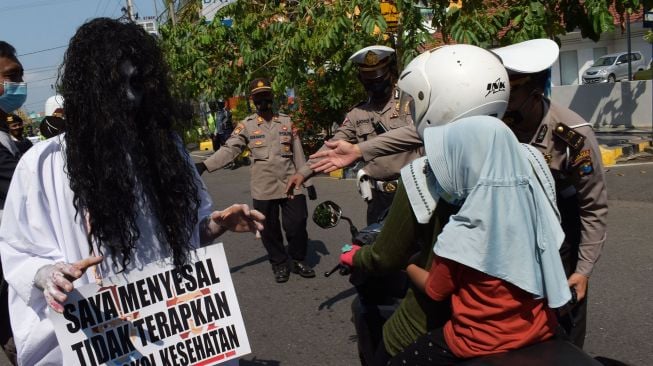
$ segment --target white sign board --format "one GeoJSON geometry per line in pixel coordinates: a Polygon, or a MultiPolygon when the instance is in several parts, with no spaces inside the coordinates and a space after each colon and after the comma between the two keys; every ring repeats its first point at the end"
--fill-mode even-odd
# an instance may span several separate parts
{"type": "Polygon", "coordinates": [[[203,4],[202,11],[201,15],[206,18],[207,21],[212,21],[217,11],[228,4],[236,2],[236,0],[202,0],[203,4]]]}
{"type": "Polygon", "coordinates": [[[64,358],[64,365],[139,365],[143,366],[164,365],[214,365],[246,355],[251,351],[222,244],[216,244],[192,252],[190,263],[177,270],[169,261],[150,264],[138,271],[103,279],[101,285],[91,284],[75,289],[68,297],[62,314],[51,311],[49,316],[53,323],[64,358]]]}

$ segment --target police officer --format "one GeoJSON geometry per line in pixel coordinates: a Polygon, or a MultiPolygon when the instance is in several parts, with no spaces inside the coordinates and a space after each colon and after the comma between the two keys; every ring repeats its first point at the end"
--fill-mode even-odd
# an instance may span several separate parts
{"type": "MultiPolygon", "coordinates": [[[[586,328],[587,298],[588,281],[594,266],[599,258],[606,239],[607,217],[607,194],[603,167],[598,143],[590,125],[577,114],[567,108],[557,104],[544,95],[549,82],[549,69],[558,57],[559,49],[556,43],[547,39],[537,39],[491,50],[501,58],[509,74],[511,87],[508,107],[503,119],[522,143],[529,143],[542,152],[556,181],[557,201],[566,238],[560,251],[570,287],[576,291],[576,301],[569,314],[560,317],[560,321],[572,341],[579,347],[583,347],[586,328]]],[[[411,126],[389,132],[377,139],[354,145],[343,143],[333,146],[334,150],[320,152],[316,154],[323,158],[321,167],[312,166],[321,171],[328,171],[362,157],[367,160],[383,154],[394,153],[421,145],[417,131],[411,126]]]]}
{"type": "MultiPolygon", "coordinates": [[[[280,283],[288,281],[290,271],[306,278],[316,277],[314,270],[304,262],[306,256],[308,236],[306,228],[308,210],[305,197],[299,184],[287,193],[286,186],[288,179],[296,172],[296,168],[305,165],[305,157],[298,134],[289,117],[284,114],[275,114],[272,109],[273,95],[270,81],[260,78],[252,81],[250,85],[251,98],[256,107],[256,113],[249,116],[238,124],[224,146],[203,162],[197,164],[200,174],[205,170],[212,172],[223,167],[234,160],[248,146],[253,161],[251,175],[251,191],[254,207],[265,215],[264,229],[261,234],[263,243],[268,254],[276,282],[280,283]],[[282,224],[288,243],[288,250],[285,249],[281,229],[282,224]],[[282,218],[280,222],[280,210],[282,218]]],[[[315,198],[314,189],[310,182],[306,182],[311,200],[315,198]]]]}
{"type": "Polygon", "coordinates": [[[221,98],[216,101],[211,102],[210,106],[212,114],[211,117],[213,119],[215,126],[212,142],[214,151],[216,151],[222,146],[223,146],[233,131],[232,120],[232,115],[230,111],[226,109],[224,99],[221,98]]]}
{"type": "Polygon", "coordinates": [[[558,57],[559,49],[556,43],[547,39],[539,39],[491,50],[502,58],[509,75],[511,87],[510,100],[504,120],[522,143],[529,143],[542,152],[556,181],[557,202],[561,217],[561,223],[566,237],[560,251],[570,287],[575,290],[577,298],[569,316],[562,316],[559,320],[576,346],[583,347],[586,327],[588,281],[595,264],[599,258],[606,239],[607,217],[607,191],[599,146],[590,124],[573,111],[550,100],[544,94],[549,81],[549,68],[558,57]]]}
{"type": "MultiPolygon", "coordinates": [[[[384,46],[374,45],[362,49],[354,53],[349,59],[358,67],[358,77],[367,92],[368,99],[358,105],[348,112],[342,124],[336,131],[331,141],[343,140],[352,143],[357,143],[372,140],[388,131],[412,124],[409,111],[399,110],[399,99],[394,87],[397,77],[395,53],[394,49],[384,46]]],[[[368,202],[367,217],[368,224],[375,222],[379,217],[391,204],[397,185],[397,180],[401,168],[414,159],[420,156],[419,147],[411,150],[388,156],[380,156],[368,161],[358,174],[359,188],[364,199],[368,202]]],[[[289,185],[299,185],[314,173],[310,166],[316,160],[311,160],[290,179],[289,185]]],[[[324,146],[319,150],[325,150],[324,146]]]]}

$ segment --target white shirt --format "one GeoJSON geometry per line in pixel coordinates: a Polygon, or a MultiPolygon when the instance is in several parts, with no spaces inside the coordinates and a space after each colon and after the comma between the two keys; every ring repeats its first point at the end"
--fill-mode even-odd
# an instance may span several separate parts
{"type": "MultiPolygon", "coordinates": [[[[48,309],[42,291],[33,286],[35,274],[41,267],[61,261],[71,263],[89,257],[89,252],[83,215],[78,215],[73,205],[73,196],[65,170],[64,145],[63,135],[58,135],[31,148],[18,163],[9,190],[0,227],[0,254],[6,280],[9,284],[9,304],[13,334],[17,349],[18,365],[63,365],[62,355],[51,322],[47,317],[48,309]]],[[[141,207],[137,221],[142,236],[136,244],[137,249],[127,269],[135,269],[167,255],[151,230],[158,224],[152,221],[147,208],[141,207]]],[[[198,174],[197,181],[201,183],[200,195],[201,203],[198,214],[199,220],[211,213],[212,201],[198,174]]],[[[114,274],[109,255],[99,270],[104,278],[114,274]]],[[[90,270],[73,284],[78,287],[94,281],[90,270]]],[[[194,247],[199,247],[199,230],[195,230],[190,244],[194,247]]]]}

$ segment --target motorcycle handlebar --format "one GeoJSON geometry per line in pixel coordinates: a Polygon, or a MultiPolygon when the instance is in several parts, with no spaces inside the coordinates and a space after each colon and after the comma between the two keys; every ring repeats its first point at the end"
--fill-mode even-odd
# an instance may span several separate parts
{"type": "Polygon", "coordinates": [[[323,276],[328,277],[330,276],[337,271],[338,271],[340,275],[349,275],[351,271],[349,267],[341,264],[342,263],[338,263],[337,265],[333,267],[330,271],[325,272],[323,276]]]}

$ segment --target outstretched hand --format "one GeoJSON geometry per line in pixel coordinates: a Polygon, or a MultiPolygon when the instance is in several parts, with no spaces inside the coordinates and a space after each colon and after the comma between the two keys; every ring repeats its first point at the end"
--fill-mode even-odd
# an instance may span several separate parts
{"type": "Polygon", "coordinates": [[[310,168],[316,172],[321,172],[328,173],[350,165],[354,162],[362,157],[362,153],[358,145],[342,140],[325,141],[325,144],[330,150],[322,150],[313,154],[308,158],[313,159],[322,159],[310,165],[310,168]]]}
{"type": "Polygon", "coordinates": [[[265,220],[265,216],[259,211],[254,209],[250,209],[248,205],[244,204],[235,204],[221,211],[214,211],[210,216],[211,220],[224,229],[235,232],[250,232],[255,233],[257,238],[260,238],[260,233],[263,229],[263,221],[265,220]]]}
{"type": "Polygon", "coordinates": [[[54,264],[41,267],[37,272],[34,278],[34,286],[43,291],[47,303],[55,312],[62,313],[64,309],[63,304],[67,299],[66,293],[73,291],[74,287],[72,282],[81,277],[88,268],[101,262],[104,258],[100,256],[94,256],[86,258],[74,263],[70,263],[58,262],[54,264]]]}

